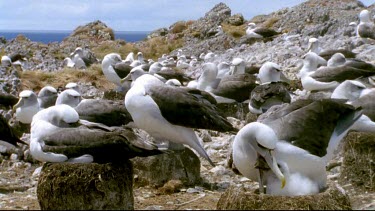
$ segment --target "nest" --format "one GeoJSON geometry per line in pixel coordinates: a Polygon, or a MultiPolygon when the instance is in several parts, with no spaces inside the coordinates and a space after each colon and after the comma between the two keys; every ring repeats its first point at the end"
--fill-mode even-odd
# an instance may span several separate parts
{"type": "Polygon", "coordinates": [[[329,184],[328,189],[321,193],[312,195],[298,196],[274,196],[266,194],[262,194],[262,195],[250,192],[246,192],[243,188],[234,187],[230,187],[220,198],[217,205],[217,210],[254,210],[258,209],[265,210],[331,210],[351,210],[351,205],[348,196],[341,190],[333,184],[329,184]]]}
{"type": "Polygon", "coordinates": [[[345,140],[343,148],[343,164],[341,169],[340,182],[345,183],[349,182],[356,187],[361,189],[365,191],[375,191],[375,135],[370,133],[352,132],[348,134],[345,140]]]}
{"type": "Polygon", "coordinates": [[[90,209],[134,209],[134,201],[132,185],[132,179],[133,175],[131,162],[129,161],[122,164],[102,164],[92,163],[88,164],[68,163],[48,163],[44,164],[38,183],[37,190],[37,195],[38,201],[42,210],[64,210],[69,209],[73,210],[90,209]]]}

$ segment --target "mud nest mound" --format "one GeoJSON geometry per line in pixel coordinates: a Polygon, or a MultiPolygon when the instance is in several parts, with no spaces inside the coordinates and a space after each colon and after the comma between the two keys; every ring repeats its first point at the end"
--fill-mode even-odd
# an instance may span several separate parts
{"type": "Polygon", "coordinates": [[[375,191],[375,135],[370,133],[350,132],[346,138],[343,147],[343,161],[340,178],[340,182],[348,182],[356,187],[361,189],[365,191],[375,191]]]}
{"type": "Polygon", "coordinates": [[[109,163],[105,164],[89,163],[91,164],[65,163],[48,163],[44,164],[39,180],[37,188],[37,195],[38,201],[42,210],[73,210],[92,209],[96,210],[109,209],[134,209],[134,201],[132,185],[132,180],[133,174],[132,169],[132,165],[129,161],[122,164],[113,164],[109,163]]]}
{"type": "Polygon", "coordinates": [[[275,196],[264,194],[260,195],[252,192],[247,192],[242,188],[234,187],[230,187],[226,192],[222,194],[218,202],[217,207],[218,210],[254,210],[258,209],[265,210],[351,210],[351,205],[348,196],[341,190],[333,184],[330,184],[327,190],[319,194],[300,196],[275,196]]]}

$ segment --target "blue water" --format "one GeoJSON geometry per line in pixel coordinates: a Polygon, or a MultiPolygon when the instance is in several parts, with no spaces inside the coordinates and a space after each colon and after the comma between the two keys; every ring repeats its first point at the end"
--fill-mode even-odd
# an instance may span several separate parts
{"type": "MultiPolygon", "coordinates": [[[[8,41],[15,38],[18,34],[22,34],[26,37],[32,41],[39,42],[41,42],[47,44],[51,42],[60,42],[65,38],[69,36],[72,32],[70,31],[1,31],[0,29],[0,37],[5,37],[8,41]]],[[[126,41],[127,42],[134,42],[141,41],[145,39],[149,33],[150,32],[138,31],[115,31],[115,39],[121,39],[126,41]]]]}

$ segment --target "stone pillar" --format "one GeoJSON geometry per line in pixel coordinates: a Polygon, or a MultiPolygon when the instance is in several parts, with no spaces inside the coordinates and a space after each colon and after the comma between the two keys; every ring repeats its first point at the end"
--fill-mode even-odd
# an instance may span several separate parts
{"type": "Polygon", "coordinates": [[[115,164],[111,163],[103,164],[92,163],[88,164],[68,163],[44,163],[37,187],[37,196],[39,204],[42,210],[86,210],[121,209],[134,210],[133,183],[133,170],[131,162],[129,160],[119,164],[115,164]]]}

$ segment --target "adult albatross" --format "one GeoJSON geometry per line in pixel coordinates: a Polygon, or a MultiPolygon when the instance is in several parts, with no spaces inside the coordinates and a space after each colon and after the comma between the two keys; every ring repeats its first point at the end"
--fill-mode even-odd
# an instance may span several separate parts
{"type": "Polygon", "coordinates": [[[120,162],[138,156],[148,156],[162,153],[162,151],[158,150],[157,146],[142,140],[129,129],[107,127],[101,124],[91,122],[80,119],[77,112],[70,106],[63,104],[50,107],[41,111],[34,116],[31,126],[30,153],[36,160],[50,162],[70,162],[89,163],[93,161],[98,163],[113,162],[120,162]]]}
{"type": "Polygon", "coordinates": [[[149,74],[137,75],[136,72],[131,71],[129,75],[125,79],[131,78],[133,82],[132,88],[127,93],[125,97],[125,105],[132,117],[136,127],[144,130],[154,137],[168,140],[177,143],[189,145],[214,166],[213,163],[200,143],[198,138],[193,129],[196,128],[214,130],[222,132],[232,131],[236,130],[225,118],[218,114],[215,106],[216,102],[214,98],[208,93],[200,90],[183,87],[174,87],[167,85],[154,76],[149,74]]]}
{"type": "Polygon", "coordinates": [[[262,171],[264,168],[265,164],[261,165],[263,159],[268,166],[282,183],[286,176],[278,169],[277,162],[284,162],[287,166],[291,174],[297,173],[313,182],[321,190],[325,188],[327,179],[326,168],[327,162],[331,160],[338,145],[341,140],[347,133],[355,122],[361,117],[362,113],[361,108],[355,109],[353,106],[345,104],[343,100],[324,99],[319,101],[307,100],[299,100],[292,103],[273,107],[259,117],[257,122],[251,123],[242,128],[235,137],[233,144],[233,161],[238,170],[245,176],[253,180],[258,179],[260,184],[260,190],[263,191],[263,180],[262,171]]]}

